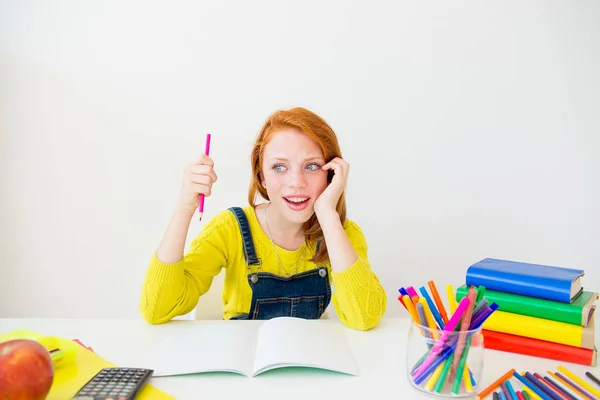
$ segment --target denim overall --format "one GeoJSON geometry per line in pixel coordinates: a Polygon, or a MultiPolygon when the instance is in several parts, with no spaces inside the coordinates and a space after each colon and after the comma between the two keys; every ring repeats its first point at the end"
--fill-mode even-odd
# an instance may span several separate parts
{"type": "Polygon", "coordinates": [[[252,291],[252,298],[249,313],[235,316],[230,319],[253,319],[264,320],[284,316],[288,316],[306,319],[319,319],[329,304],[331,297],[331,289],[327,275],[327,268],[322,266],[286,277],[267,272],[259,272],[263,261],[257,257],[248,221],[244,211],[238,207],[228,208],[236,217],[241,231],[244,255],[246,263],[246,269],[249,273],[247,278],[252,291]],[[252,266],[257,266],[254,270],[252,266]]]}

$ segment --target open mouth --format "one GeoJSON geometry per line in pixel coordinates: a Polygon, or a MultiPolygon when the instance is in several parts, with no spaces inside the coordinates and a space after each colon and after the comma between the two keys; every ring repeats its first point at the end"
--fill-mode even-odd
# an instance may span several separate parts
{"type": "Polygon", "coordinates": [[[290,204],[295,205],[300,205],[305,203],[308,202],[309,198],[299,198],[292,197],[288,198],[284,198],[284,200],[290,204]]]}

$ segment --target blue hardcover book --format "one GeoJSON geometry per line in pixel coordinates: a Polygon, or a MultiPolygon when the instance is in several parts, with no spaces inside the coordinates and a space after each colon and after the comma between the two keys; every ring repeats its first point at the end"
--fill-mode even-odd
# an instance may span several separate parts
{"type": "Polygon", "coordinates": [[[584,274],[584,270],[571,269],[567,268],[488,258],[470,266],[466,273],[466,285],[481,286],[492,290],[557,301],[567,303],[571,303],[576,296],[583,290],[581,279],[584,274]]]}

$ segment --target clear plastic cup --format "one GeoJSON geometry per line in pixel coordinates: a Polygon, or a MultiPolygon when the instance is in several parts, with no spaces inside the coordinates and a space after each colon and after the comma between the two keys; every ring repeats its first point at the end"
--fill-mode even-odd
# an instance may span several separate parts
{"type": "Polygon", "coordinates": [[[412,386],[432,396],[441,398],[472,397],[481,389],[480,381],[482,377],[484,362],[484,342],[481,328],[467,331],[454,331],[449,333],[442,330],[430,328],[416,323],[412,321],[409,329],[406,352],[407,368],[407,377],[412,386]]]}

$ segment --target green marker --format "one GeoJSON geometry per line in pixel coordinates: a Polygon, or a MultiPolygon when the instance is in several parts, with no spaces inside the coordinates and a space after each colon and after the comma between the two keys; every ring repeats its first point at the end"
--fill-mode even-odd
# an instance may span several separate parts
{"type": "Polygon", "coordinates": [[[440,393],[441,390],[446,380],[446,378],[448,374],[452,364],[452,361],[454,357],[454,353],[453,351],[450,355],[446,360],[437,383],[434,389],[435,393],[440,393]]]}
{"type": "Polygon", "coordinates": [[[469,337],[466,341],[465,346],[458,365],[452,389],[452,393],[457,395],[459,391],[466,362],[469,349],[470,349],[471,341],[472,337],[469,337]]]}
{"type": "Polygon", "coordinates": [[[479,303],[483,298],[485,294],[485,287],[483,286],[478,286],[477,288],[477,292],[476,303],[479,303]]]}

